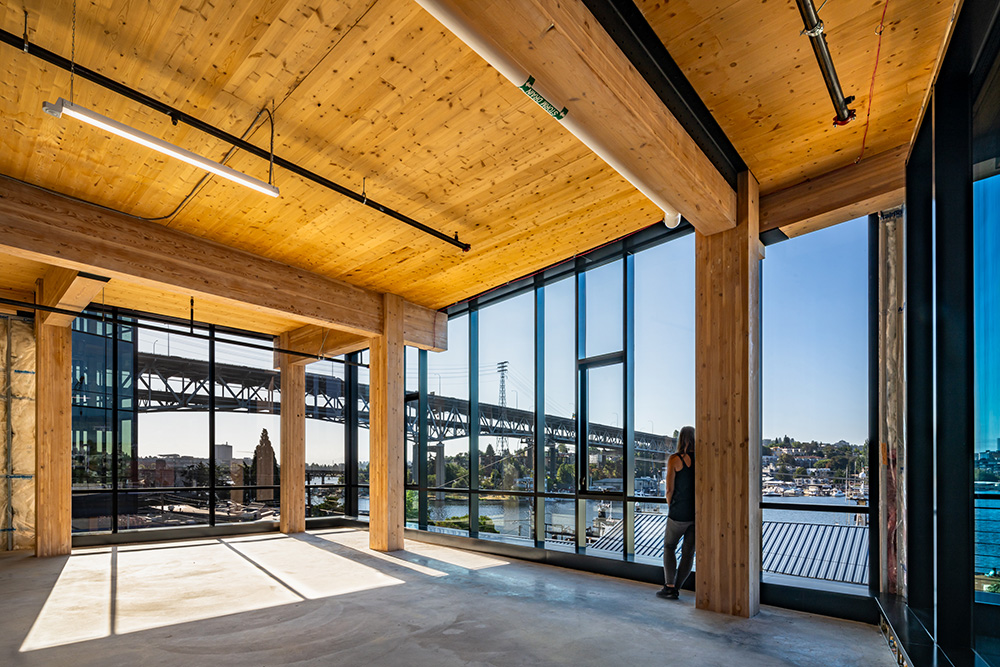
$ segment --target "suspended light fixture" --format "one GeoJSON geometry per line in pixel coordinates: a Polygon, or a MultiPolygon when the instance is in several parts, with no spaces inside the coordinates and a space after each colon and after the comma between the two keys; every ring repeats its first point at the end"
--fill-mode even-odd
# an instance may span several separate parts
{"type": "Polygon", "coordinates": [[[272,197],[279,197],[279,191],[275,186],[237,171],[229,167],[206,158],[123,124],[93,111],[72,103],[60,97],[56,103],[43,102],[43,111],[57,118],[61,118],[64,114],[98,128],[184,162],[272,197]]]}

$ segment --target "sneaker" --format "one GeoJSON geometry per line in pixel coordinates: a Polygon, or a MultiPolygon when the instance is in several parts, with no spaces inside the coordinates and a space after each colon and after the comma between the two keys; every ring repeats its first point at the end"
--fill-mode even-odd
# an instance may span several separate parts
{"type": "Polygon", "coordinates": [[[677,589],[674,587],[663,586],[660,590],[656,592],[656,596],[665,599],[675,600],[679,599],[679,595],[677,589]]]}

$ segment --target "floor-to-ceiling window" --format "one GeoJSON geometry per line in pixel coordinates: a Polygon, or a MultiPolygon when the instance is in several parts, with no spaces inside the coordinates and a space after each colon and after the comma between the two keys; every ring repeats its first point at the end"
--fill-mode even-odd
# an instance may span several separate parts
{"type": "MultiPolygon", "coordinates": [[[[275,369],[272,337],[111,309],[86,312],[73,323],[73,473],[73,530],[77,533],[112,533],[155,528],[257,523],[273,525],[280,515],[280,372],[275,369]]],[[[306,516],[315,519],[347,513],[347,498],[367,497],[367,438],[362,448],[363,462],[346,452],[347,429],[367,435],[367,387],[347,387],[347,374],[356,382],[368,370],[356,359],[350,374],[343,358],[314,361],[306,367],[306,516]],[[358,410],[348,409],[346,396],[357,396],[358,410]],[[358,475],[348,480],[348,463],[357,467],[358,475]],[[356,428],[363,415],[365,428],[356,428]]]]}
{"type": "Polygon", "coordinates": [[[673,231],[657,227],[450,309],[448,352],[423,354],[426,389],[426,483],[417,507],[425,506],[428,530],[623,560],[661,564],[665,521],[664,474],[666,457],[676,448],[675,432],[694,421],[694,243],[689,228],[673,231]]]}
{"type": "Polygon", "coordinates": [[[869,499],[868,436],[868,219],[862,218],[769,246],[762,270],[762,445],[761,449],[762,519],[762,580],[808,587],[820,586],[821,582],[857,585],[858,594],[867,594],[869,564],[867,510],[869,499]]]}
{"type": "Polygon", "coordinates": [[[994,665],[1000,664],[1000,630],[997,626],[1000,608],[1000,165],[1000,60],[982,65],[986,80],[973,111],[973,168],[974,366],[974,450],[973,505],[974,511],[973,540],[975,623],[975,645],[980,654],[994,665]]]}

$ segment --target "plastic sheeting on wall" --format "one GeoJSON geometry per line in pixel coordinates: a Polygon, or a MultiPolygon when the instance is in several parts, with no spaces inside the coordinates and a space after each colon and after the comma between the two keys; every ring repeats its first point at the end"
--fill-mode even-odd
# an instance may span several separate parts
{"type": "Polygon", "coordinates": [[[0,525],[4,529],[0,534],[0,550],[34,548],[35,539],[35,342],[32,322],[18,318],[0,316],[0,481],[0,525]]]}

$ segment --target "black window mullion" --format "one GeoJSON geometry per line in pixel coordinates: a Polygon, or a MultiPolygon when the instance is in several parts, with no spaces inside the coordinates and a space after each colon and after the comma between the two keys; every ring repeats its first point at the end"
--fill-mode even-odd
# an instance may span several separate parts
{"type": "Polygon", "coordinates": [[[545,427],[545,292],[543,276],[539,275],[535,277],[534,297],[534,322],[535,326],[534,349],[535,409],[534,440],[534,460],[535,464],[534,487],[534,512],[535,516],[534,535],[534,543],[537,548],[545,548],[545,498],[541,495],[546,489],[546,471],[545,448],[546,444],[545,427]]]}
{"type": "Polygon", "coordinates": [[[479,311],[477,302],[473,301],[470,305],[468,324],[469,356],[468,360],[469,414],[468,420],[469,426],[468,434],[469,448],[469,537],[478,537],[479,517],[479,446],[480,424],[479,393],[479,311]]]}
{"type": "Polygon", "coordinates": [[[576,471],[577,475],[576,494],[576,550],[579,554],[586,549],[586,501],[580,498],[580,494],[586,491],[588,478],[588,449],[589,433],[587,413],[587,370],[579,366],[579,360],[585,358],[586,352],[586,275],[582,265],[582,260],[577,260],[576,272],[575,317],[577,333],[576,339],[576,404],[577,424],[576,471]]]}
{"type": "Polygon", "coordinates": [[[216,526],[216,463],[215,442],[216,438],[215,409],[215,371],[216,349],[215,329],[214,325],[209,325],[209,333],[208,350],[209,356],[208,371],[209,375],[208,382],[209,391],[208,398],[208,409],[209,413],[208,428],[209,450],[209,526],[216,526]]]}
{"type": "Polygon", "coordinates": [[[635,496],[635,473],[634,376],[634,322],[635,310],[634,287],[634,255],[628,252],[623,259],[623,349],[624,356],[623,371],[623,406],[622,457],[624,542],[623,556],[624,560],[634,560],[635,540],[635,503],[626,499],[635,496]]]}
{"type": "Polygon", "coordinates": [[[359,492],[358,479],[358,429],[360,428],[358,416],[358,405],[359,393],[357,363],[359,359],[359,353],[351,353],[346,359],[351,363],[345,364],[345,481],[346,485],[345,498],[345,513],[349,516],[358,517],[358,496],[359,492]]]}
{"type": "MultiPolygon", "coordinates": [[[[110,330],[112,352],[111,353],[112,402],[111,417],[112,427],[111,446],[112,488],[112,506],[111,510],[112,520],[111,531],[113,535],[118,532],[119,518],[119,505],[118,501],[119,481],[119,450],[121,445],[120,440],[119,415],[119,400],[120,366],[118,356],[118,347],[119,325],[117,314],[117,309],[113,309],[110,330]]],[[[102,332],[106,337],[108,334],[108,329],[106,325],[102,332]]],[[[107,378],[107,369],[102,369],[102,376],[107,378]]],[[[105,338],[105,350],[107,343],[105,338]]]]}
{"type": "Polygon", "coordinates": [[[418,476],[418,523],[419,529],[426,530],[428,525],[428,505],[427,486],[428,468],[427,464],[428,434],[428,359],[427,350],[420,349],[418,353],[419,359],[419,375],[418,386],[419,390],[418,409],[418,458],[417,462],[418,476]]]}

